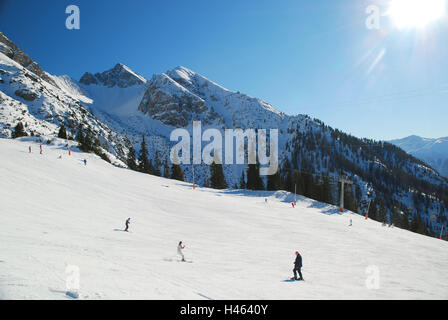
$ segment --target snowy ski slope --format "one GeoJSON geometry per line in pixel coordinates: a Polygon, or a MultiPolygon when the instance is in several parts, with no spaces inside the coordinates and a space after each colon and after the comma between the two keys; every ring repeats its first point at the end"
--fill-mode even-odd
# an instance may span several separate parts
{"type": "Polygon", "coordinates": [[[110,165],[94,155],[75,152],[69,157],[62,140],[43,146],[44,153],[39,155],[39,145],[27,137],[20,140],[0,139],[0,282],[0,299],[73,299],[66,295],[67,265],[79,266],[80,273],[79,299],[448,299],[448,242],[385,226],[351,213],[338,214],[336,208],[300,197],[294,210],[290,204],[294,196],[285,192],[220,191],[202,188],[193,191],[190,184],[142,174],[110,165]],[[304,282],[284,281],[291,277],[295,250],[302,252],[304,282]],[[366,284],[372,268],[379,270],[379,289],[369,289],[366,284]],[[180,263],[175,250],[180,239],[186,244],[185,257],[193,263],[180,263]],[[122,231],[127,217],[131,217],[130,234],[122,231]],[[28,153],[29,144],[34,152],[28,153]],[[348,227],[351,218],[354,226],[348,227]],[[87,158],[87,166],[81,161],[87,158]]]}

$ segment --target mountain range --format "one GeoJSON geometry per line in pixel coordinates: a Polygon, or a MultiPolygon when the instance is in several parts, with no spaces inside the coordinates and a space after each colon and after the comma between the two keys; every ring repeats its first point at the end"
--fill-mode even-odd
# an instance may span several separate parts
{"type": "Polygon", "coordinates": [[[437,139],[418,137],[420,136],[413,135],[408,137],[400,139],[390,140],[389,142],[396,145],[412,155],[428,164],[445,177],[448,178],[448,137],[436,138],[437,139]]]}
{"type": "MultiPolygon", "coordinates": [[[[287,115],[263,100],[242,93],[229,90],[182,65],[147,79],[119,62],[106,72],[88,71],[77,81],[66,75],[56,76],[45,71],[13,42],[0,32],[0,137],[11,138],[18,121],[23,122],[27,134],[45,137],[57,135],[60,126],[64,124],[70,136],[74,137],[81,130],[91,132],[106,158],[115,165],[125,167],[131,145],[138,153],[143,136],[148,144],[150,160],[161,169],[169,160],[169,152],[174,143],[169,138],[174,128],[185,128],[191,132],[193,121],[201,120],[203,129],[214,128],[222,131],[227,128],[279,129],[279,173],[284,189],[293,190],[297,186],[304,195],[314,198],[326,176],[333,183],[331,201],[336,204],[338,197],[337,179],[343,175],[351,179],[354,185],[347,187],[351,210],[361,211],[361,203],[377,198],[383,199],[390,220],[396,215],[409,217],[409,221],[415,221],[417,216],[425,222],[425,233],[437,233],[447,222],[448,184],[433,165],[429,165],[388,142],[360,139],[328,126],[321,121],[302,114],[287,115]]],[[[228,187],[238,188],[246,165],[224,165],[223,169],[228,187]]],[[[194,166],[195,184],[207,185],[210,177],[209,165],[202,164],[194,166]]],[[[193,169],[191,165],[182,165],[186,181],[193,182],[193,169]]]]}

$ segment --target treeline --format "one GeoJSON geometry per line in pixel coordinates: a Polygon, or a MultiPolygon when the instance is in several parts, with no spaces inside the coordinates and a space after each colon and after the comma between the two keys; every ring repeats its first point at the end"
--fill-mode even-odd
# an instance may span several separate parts
{"type": "MultiPolygon", "coordinates": [[[[110,163],[111,162],[107,155],[103,150],[103,147],[107,152],[109,148],[106,140],[102,146],[99,137],[94,134],[90,127],[84,129],[82,125],[80,125],[77,132],[75,140],[78,142],[78,148],[82,151],[87,153],[92,152],[96,154],[106,161],[110,163]]],[[[57,136],[64,139],[68,138],[65,126],[62,125],[57,136]]]]}
{"type": "Polygon", "coordinates": [[[139,157],[136,156],[136,152],[133,146],[130,145],[127,157],[127,164],[129,169],[139,172],[152,175],[164,177],[181,181],[185,181],[184,173],[180,165],[173,164],[170,168],[167,158],[162,165],[157,152],[155,152],[155,159],[154,164],[149,155],[149,151],[144,134],[142,140],[140,147],[140,153],[139,157]]]}
{"type": "MultiPolygon", "coordinates": [[[[389,143],[357,138],[326,126],[319,122],[317,127],[305,126],[305,130],[301,129],[289,129],[295,135],[287,145],[287,149],[291,155],[291,162],[285,165],[285,171],[314,172],[319,175],[326,172],[336,176],[343,171],[355,175],[371,184],[376,194],[376,200],[371,204],[369,217],[380,222],[388,222],[402,228],[428,235],[434,235],[432,222],[437,222],[442,225],[446,225],[446,219],[448,199],[448,189],[446,184],[434,184],[416,175],[418,168],[427,165],[411,156],[399,148],[389,143]],[[438,214],[435,221],[426,220],[422,217],[423,213],[434,212],[436,204],[440,206],[438,214]],[[403,202],[399,201],[400,198],[407,199],[409,192],[413,192],[411,208],[403,202]]],[[[316,182],[311,181],[313,177],[306,174],[302,174],[301,180],[305,180],[305,189],[301,186],[298,192],[302,192],[308,197],[325,202],[325,192],[315,186],[316,182]]],[[[348,187],[344,195],[345,208],[357,212],[362,195],[358,187],[355,183],[352,188],[348,187]]],[[[317,185],[323,186],[322,178],[318,178],[317,185]]],[[[292,191],[290,186],[287,190],[292,191]]]]}

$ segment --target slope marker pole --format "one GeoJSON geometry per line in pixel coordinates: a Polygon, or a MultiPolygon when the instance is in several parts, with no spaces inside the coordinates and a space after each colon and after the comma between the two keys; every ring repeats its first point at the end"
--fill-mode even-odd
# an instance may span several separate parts
{"type": "Polygon", "coordinates": [[[192,164],[192,168],[193,182],[193,190],[195,190],[195,181],[194,168],[194,164],[192,164]]]}

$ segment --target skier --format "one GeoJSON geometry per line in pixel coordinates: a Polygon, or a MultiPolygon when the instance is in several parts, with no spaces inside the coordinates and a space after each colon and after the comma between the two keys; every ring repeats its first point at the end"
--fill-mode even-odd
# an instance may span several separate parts
{"type": "Polygon", "coordinates": [[[42,154],[43,153],[42,146],[41,144],[40,146],[40,154],[42,154]]]}
{"type": "Polygon", "coordinates": [[[292,208],[294,208],[294,202],[290,203],[292,204],[292,208]]]}
{"type": "Polygon", "coordinates": [[[29,147],[29,153],[33,152],[32,151],[32,149],[30,145],[29,147]]]}
{"type": "Polygon", "coordinates": [[[294,275],[293,279],[296,280],[304,280],[302,276],[301,270],[302,266],[302,258],[298,251],[296,251],[295,254],[296,254],[296,258],[294,263],[294,267],[293,271],[294,275]],[[297,271],[299,274],[299,279],[297,279],[297,271]]]}
{"type": "Polygon", "coordinates": [[[86,167],[87,161],[85,158],[83,161],[86,167]]]}
{"type": "Polygon", "coordinates": [[[350,222],[349,226],[352,226],[352,219],[350,217],[350,222]]]}
{"type": "Polygon", "coordinates": [[[125,223],[126,227],[124,231],[128,232],[128,230],[130,222],[130,218],[128,218],[125,223]]]}
{"type": "Polygon", "coordinates": [[[182,249],[186,248],[185,247],[184,245],[183,247],[182,241],[180,241],[177,248],[177,253],[182,257],[182,261],[185,262],[185,258],[183,252],[182,254],[182,249]]]}

